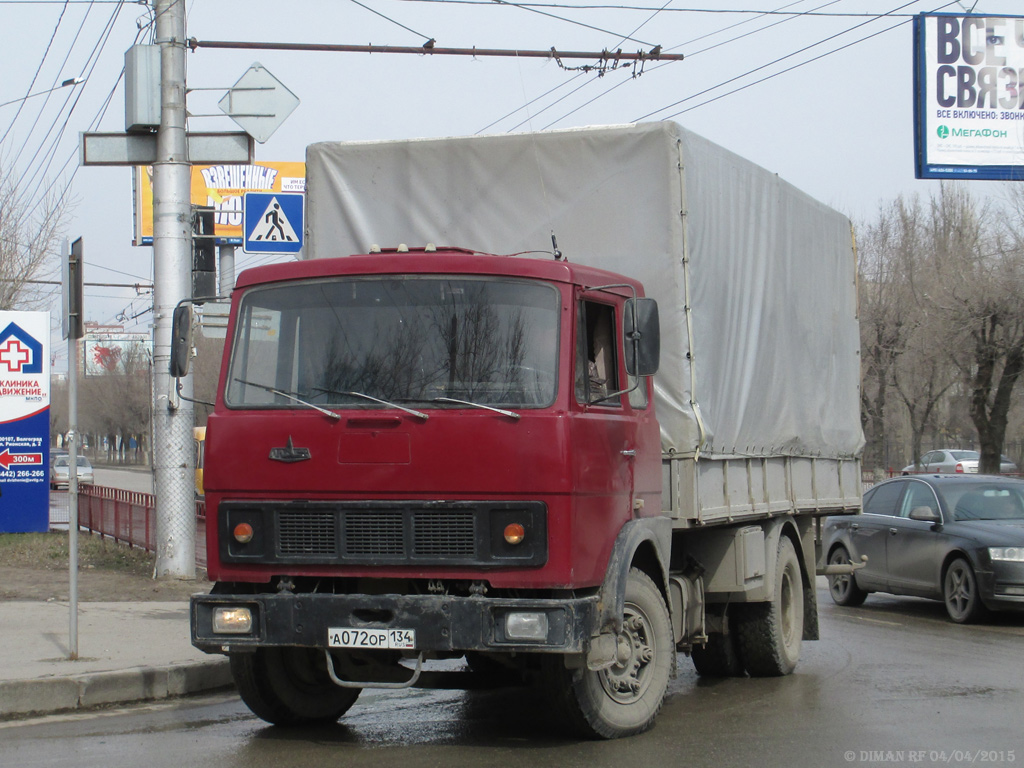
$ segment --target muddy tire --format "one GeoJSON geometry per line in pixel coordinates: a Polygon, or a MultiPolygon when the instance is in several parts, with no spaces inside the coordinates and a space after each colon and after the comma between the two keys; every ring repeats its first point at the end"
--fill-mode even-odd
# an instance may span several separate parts
{"type": "Polygon", "coordinates": [[[973,569],[966,559],[958,557],[950,563],[943,579],[943,597],[947,612],[952,621],[963,624],[976,622],[984,616],[987,612],[980,598],[977,579],[973,569]]]}
{"type": "MultiPolygon", "coordinates": [[[[735,630],[730,624],[728,634],[715,633],[709,634],[707,642],[703,647],[695,646],[691,651],[691,659],[699,676],[710,678],[741,677],[745,675],[745,668],[740,657],[735,630]]],[[[732,622],[727,615],[724,620],[732,622]]]]}
{"type": "Polygon", "coordinates": [[[642,733],[651,727],[662,705],[674,662],[675,649],[668,610],[662,595],[649,576],[635,568],[630,571],[626,586],[623,628],[618,638],[618,656],[615,664],[605,670],[566,669],[560,656],[552,656],[545,660],[544,688],[557,716],[568,729],[587,738],[613,739],[642,733]]]}
{"type": "Polygon", "coordinates": [[[258,650],[254,653],[230,653],[230,665],[233,678],[243,702],[261,719],[278,726],[286,726],[313,723],[335,722],[349,709],[358,697],[361,689],[350,689],[337,686],[330,680],[323,651],[318,649],[286,647],[272,647],[258,650]]]}
{"type": "Polygon", "coordinates": [[[738,606],[736,626],[740,657],[749,674],[755,677],[770,677],[788,675],[793,671],[799,659],[803,630],[803,585],[799,561],[791,540],[782,535],[777,552],[774,591],[770,602],[738,606]]]}
{"type": "MultiPolygon", "coordinates": [[[[836,604],[849,607],[855,607],[863,604],[868,594],[856,584],[855,575],[851,574],[828,576],[829,589],[831,597],[836,604]]],[[[833,551],[828,560],[828,565],[846,565],[851,562],[849,554],[844,547],[840,546],[833,551]]]]}

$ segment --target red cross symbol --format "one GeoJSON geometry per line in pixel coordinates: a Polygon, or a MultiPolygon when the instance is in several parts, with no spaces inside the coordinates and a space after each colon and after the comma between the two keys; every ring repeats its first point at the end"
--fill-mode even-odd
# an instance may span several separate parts
{"type": "Polygon", "coordinates": [[[20,373],[23,366],[31,362],[31,350],[25,346],[16,338],[10,338],[0,348],[0,362],[7,367],[8,371],[15,373],[20,373]]]}

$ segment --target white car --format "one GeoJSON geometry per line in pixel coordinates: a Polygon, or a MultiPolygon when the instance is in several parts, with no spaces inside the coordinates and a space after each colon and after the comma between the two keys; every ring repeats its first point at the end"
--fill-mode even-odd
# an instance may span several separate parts
{"type": "MultiPolygon", "coordinates": [[[[69,487],[70,457],[66,454],[61,454],[53,458],[51,466],[50,479],[50,486],[55,489],[69,487]]],[[[77,459],[77,479],[79,484],[91,484],[95,483],[93,467],[86,457],[79,455],[77,459]]]]}
{"type": "MultiPolygon", "coordinates": [[[[932,451],[922,456],[917,465],[912,464],[905,467],[901,470],[901,475],[906,475],[918,473],[935,474],[977,474],[979,470],[980,458],[980,452],[972,450],[945,449],[932,451]]],[[[1001,457],[1000,474],[1015,474],[1019,471],[1017,465],[1005,455],[1001,457]]]]}

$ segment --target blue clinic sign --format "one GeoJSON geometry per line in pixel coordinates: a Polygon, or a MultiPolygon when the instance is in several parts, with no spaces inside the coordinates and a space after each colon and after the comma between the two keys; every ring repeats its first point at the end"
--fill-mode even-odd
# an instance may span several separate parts
{"type": "Polygon", "coordinates": [[[244,195],[243,218],[243,251],[247,253],[298,253],[302,246],[304,194],[298,193],[264,193],[248,192],[244,195]]]}
{"type": "Polygon", "coordinates": [[[0,533],[45,532],[49,526],[49,494],[48,471],[50,422],[49,417],[50,377],[48,347],[50,317],[48,312],[20,312],[0,311],[0,533]]]}

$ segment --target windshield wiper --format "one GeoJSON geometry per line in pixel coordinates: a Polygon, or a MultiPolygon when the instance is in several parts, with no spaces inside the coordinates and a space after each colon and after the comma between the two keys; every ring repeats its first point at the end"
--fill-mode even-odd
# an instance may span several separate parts
{"type": "Polygon", "coordinates": [[[420,411],[414,409],[408,408],[393,402],[377,398],[367,394],[355,391],[339,391],[317,387],[313,387],[315,390],[329,394],[338,395],[342,395],[361,398],[389,407],[397,409],[421,419],[425,420],[429,419],[429,415],[420,411]]]}
{"type": "Polygon", "coordinates": [[[291,393],[269,386],[246,380],[235,378],[234,380],[245,385],[253,386],[286,398],[319,412],[335,420],[340,420],[341,416],[337,413],[321,407],[299,397],[295,394],[291,393]]]}
{"type": "Polygon", "coordinates": [[[513,411],[502,409],[487,405],[459,399],[447,397],[436,397],[430,399],[430,402],[444,402],[464,405],[497,413],[517,420],[521,418],[520,414],[513,411]]]}

